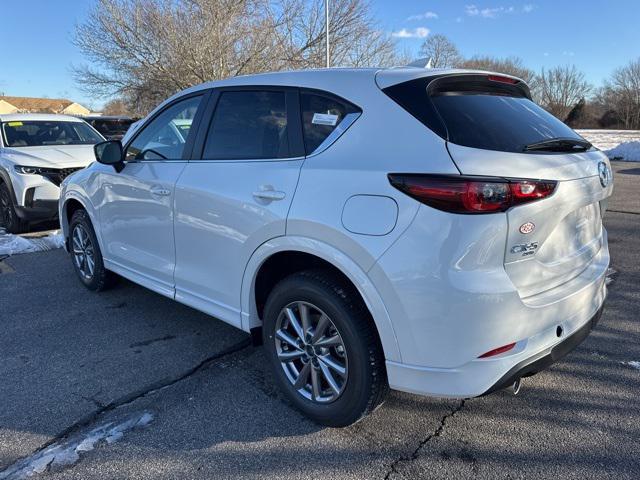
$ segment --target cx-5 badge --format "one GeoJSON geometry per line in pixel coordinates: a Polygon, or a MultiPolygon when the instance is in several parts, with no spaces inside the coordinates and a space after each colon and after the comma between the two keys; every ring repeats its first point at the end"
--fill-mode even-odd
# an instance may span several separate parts
{"type": "Polygon", "coordinates": [[[515,254],[522,253],[522,256],[532,255],[538,247],[538,242],[532,242],[528,243],[515,245],[510,249],[511,253],[515,254]]]}

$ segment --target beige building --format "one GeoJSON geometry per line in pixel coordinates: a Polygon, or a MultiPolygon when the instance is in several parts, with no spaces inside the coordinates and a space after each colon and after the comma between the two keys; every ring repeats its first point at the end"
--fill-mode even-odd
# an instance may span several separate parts
{"type": "Polygon", "coordinates": [[[0,96],[0,114],[19,113],[47,113],[77,115],[88,115],[90,110],[79,104],[66,99],[58,99],[40,98],[22,97],[0,96]]]}

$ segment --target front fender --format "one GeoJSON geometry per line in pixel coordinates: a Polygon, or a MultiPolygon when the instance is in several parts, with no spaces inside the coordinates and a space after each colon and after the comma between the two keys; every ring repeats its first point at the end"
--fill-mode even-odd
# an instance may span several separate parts
{"type": "Polygon", "coordinates": [[[65,248],[67,248],[67,242],[69,234],[69,225],[67,212],[67,208],[70,201],[74,200],[80,203],[89,216],[95,233],[98,240],[99,247],[104,256],[105,250],[103,246],[99,225],[96,212],[87,196],[77,189],[70,189],[67,187],[61,191],[61,200],[59,203],[59,217],[61,229],[65,240],[65,248]]]}
{"type": "Polygon", "coordinates": [[[277,253],[287,251],[293,251],[311,254],[328,262],[337,268],[350,279],[361,295],[374,320],[382,345],[387,360],[401,362],[401,356],[395,332],[390,317],[379,293],[365,272],[352,260],[342,252],[327,244],[318,240],[299,236],[284,236],[275,238],[266,242],[256,249],[249,260],[244,272],[241,290],[241,313],[242,329],[246,331],[261,325],[255,301],[255,283],[258,271],[262,265],[268,258],[277,253]]]}

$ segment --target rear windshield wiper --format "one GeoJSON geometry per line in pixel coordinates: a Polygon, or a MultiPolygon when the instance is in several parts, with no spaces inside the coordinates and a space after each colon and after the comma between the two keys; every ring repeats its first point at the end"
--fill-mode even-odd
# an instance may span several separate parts
{"type": "Polygon", "coordinates": [[[524,146],[523,151],[540,151],[563,152],[580,152],[588,150],[592,147],[591,143],[583,139],[573,138],[552,138],[529,144],[524,146]]]}

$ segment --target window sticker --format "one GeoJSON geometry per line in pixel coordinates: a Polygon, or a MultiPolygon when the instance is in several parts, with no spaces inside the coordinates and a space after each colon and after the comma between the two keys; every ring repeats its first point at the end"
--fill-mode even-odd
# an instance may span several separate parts
{"type": "Polygon", "coordinates": [[[322,125],[335,126],[339,117],[338,115],[318,113],[314,113],[312,120],[312,124],[322,125]]]}
{"type": "Polygon", "coordinates": [[[7,125],[11,127],[16,127],[23,126],[23,123],[18,121],[13,121],[15,122],[8,122],[7,125]]]}

